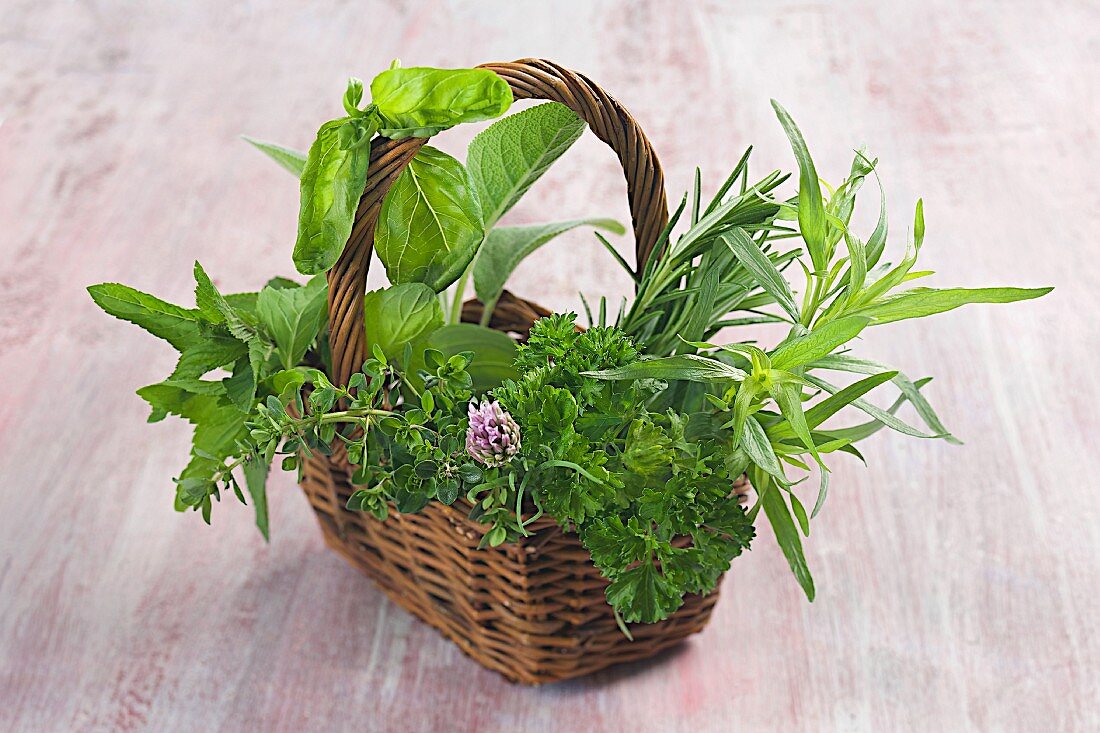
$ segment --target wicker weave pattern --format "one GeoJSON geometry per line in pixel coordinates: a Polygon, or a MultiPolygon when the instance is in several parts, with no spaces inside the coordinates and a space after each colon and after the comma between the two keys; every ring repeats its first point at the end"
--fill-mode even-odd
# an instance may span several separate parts
{"type": "MultiPolygon", "coordinates": [[[[691,596],[666,622],[633,626],[634,642],[627,639],[618,628],[604,592],[607,585],[576,536],[562,531],[552,519],[544,518],[530,526],[531,537],[496,548],[476,549],[485,528],[465,518],[470,507],[459,502],[451,508],[434,503],[415,515],[393,514],[384,522],[344,507],[353,490],[347,458],[340,449],[330,457],[315,455],[304,462],[302,487],[318,516],[327,544],[372,578],[391,599],[441,631],[477,662],[519,683],[540,684],[584,675],[619,663],[647,658],[705,627],[718,592],[705,597],[691,596]]],[[[485,65],[508,81],[517,99],[540,98],[565,103],[587,122],[591,130],[614,150],[624,168],[635,235],[637,269],[641,271],[668,219],[663,174],[650,143],[625,108],[586,78],[545,60],[485,65]]],[[[329,274],[329,317],[334,381],[344,383],[363,363],[366,353],[362,303],[377,218],[385,193],[425,140],[417,139],[394,141],[376,137],[372,145],[370,172],[347,249],[329,274]]],[[[524,338],[535,320],[549,311],[505,291],[489,325],[524,338]]],[[[476,322],[482,313],[479,301],[464,303],[463,320],[476,322]]]]}

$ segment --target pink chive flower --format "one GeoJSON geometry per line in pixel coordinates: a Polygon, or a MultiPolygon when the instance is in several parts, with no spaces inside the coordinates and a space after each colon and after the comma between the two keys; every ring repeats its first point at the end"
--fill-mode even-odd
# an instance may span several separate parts
{"type": "Polygon", "coordinates": [[[503,410],[497,401],[484,401],[480,403],[475,399],[470,401],[468,409],[469,421],[466,442],[466,450],[471,457],[486,466],[493,467],[501,466],[512,458],[519,451],[521,443],[519,427],[510,414],[503,410]]]}

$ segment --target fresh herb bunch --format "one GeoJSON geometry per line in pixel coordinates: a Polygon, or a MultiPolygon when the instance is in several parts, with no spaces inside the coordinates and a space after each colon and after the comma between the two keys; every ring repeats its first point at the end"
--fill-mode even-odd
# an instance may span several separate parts
{"type": "Polygon", "coordinates": [[[955,441],[921,391],[928,379],[913,380],[895,368],[851,354],[849,347],[871,326],[940,313],[970,303],[1000,303],[1039,297],[1051,289],[910,287],[931,272],[914,270],[925,236],[923,204],[918,200],[906,253],[895,265],[887,262],[888,219],[876,161],[860,150],[840,186],[821,182],[802,135],[784,109],[773,105],[798,161],[798,192],[784,199],[779,192],[789,176],[777,170],[750,184],[748,151],[704,206],[700,173],[637,276],[602,235],[595,235],[632,278],[635,292],[610,319],[606,298],[600,298],[597,318],[582,295],[590,328],[581,329],[572,313],[540,319],[524,345],[486,327],[511,273],[526,256],[564,232],[582,226],[622,234],[623,225],[603,218],[580,218],[522,227],[499,226],[499,221],[583,132],[585,124],[563,104],[543,104],[503,118],[473,138],[465,163],[424,145],[394,183],[383,202],[373,244],[391,285],[364,295],[365,336],[372,355],[345,386],[331,383],[325,277],[347,244],[367,178],[372,137],[428,137],[459,123],[489,120],[506,112],[513,98],[505,81],[486,69],[401,68],[396,64],[372,80],[366,105],[363,82],[352,79],[343,98],[344,115],[322,125],[308,154],[248,139],[300,179],[301,204],[293,260],[307,284],[276,277],[257,293],[222,294],[196,262],[195,308],[179,307],[123,285],[108,283],[88,288],[97,305],[167,341],[181,353],[168,379],[137,391],[152,406],[151,422],[175,414],[195,424],[190,460],[176,481],[176,509],[196,509],[207,522],[223,491],[251,497],[260,531],[268,537],[266,477],[275,458],[289,471],[314,452],[343,451],[356,468],[348,507],[385,519],[391,511],[416,512],[434,502],[462,506],[485,527],[483,547],[521,539],[544,514],[578,536],[609,583],[608,600],[623,623],[666,619],[689,593],[707,593],[753,539],[755,519],[763,511],[797,579],[811,601],[815,591],[801,542],[827,497],[830,454],[841,452],[864,458],[855,444],[884,427],[912,436],[955,441]],[[879,189],[878,223],[864,241],[850,226],[858,193],[872,175],[879,189]],[[773,347],[759,346],[744,329],[734,343],[715,343],[723,329],[786,323],[787,335],[773,347]],[[460,323],[464,292],[471,281],[483,306],[481,324],[460,323]],[[731,492],[746,473],[758,496],[747,512],[731,492]],[[845,407],[862,411],[869,421],[835,428],[830,420],[845,407]],[[886,410],[865,397],[889,382],[899,394],[886,410]],[[813,472],[820,476],[809,512],[798,487],[813,472]],[[860,378],[842,387],[821,374],[846,371],[860,378]],[[909,402],[924,426],[916,427],[896,415],[909,402]]]}

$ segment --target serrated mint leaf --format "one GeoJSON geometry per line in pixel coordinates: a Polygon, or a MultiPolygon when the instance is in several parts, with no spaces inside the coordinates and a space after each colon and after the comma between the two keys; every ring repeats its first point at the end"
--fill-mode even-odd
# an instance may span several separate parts
{"type": "Polygon", "coordinates": [[[117,283],[104,283],[88,287],[88,291],[95,303],[110,315],[137,325],[157,337],[167,341],[178,350],[182,351],[200,341],[199,314],[197,310],[184,308],[168,303],[153,296],[117,283]]]}
{"type": "Polygon", "coordinates": [[[266,287],[261,291],[257,299],[257,314],[264,328],[274,341],[278,358],[284,369],[290,369],[298,365],[311,345],[316,341],[326,319],[328,290],[324,275],[318,275],[311,279],[306,286],[286,288],[266,287]]]}
{"type": "Polygon", "coordinates": [[[397,179],[383,202],[375,235],[375,248],[393,284],[420,282],[439,292],[455,281],[470,263],[484,235],[480,204],[464,167],[450,155],[424,145],[397,179]]]}
{"type": "Polygon", "coordinates": [[[536,106],[505,118],[495,123],[475,137],[468,148],[467,165],[482,204],[486,229],[490,229],[524,194],[530,187],[582,134],[586,125],[572,110],[560,103],[548,103],[536,106]]]}
{"type": "Polygon", "coordinates": [[[269,472],[269,466],[257,458],[244,462],[243,471],[247,489],[252,500],[255,512],[255,521],[258,528],[265,540],[270,541],[269,531],[268,506],[266,492],[266,483],[269,472]]]}

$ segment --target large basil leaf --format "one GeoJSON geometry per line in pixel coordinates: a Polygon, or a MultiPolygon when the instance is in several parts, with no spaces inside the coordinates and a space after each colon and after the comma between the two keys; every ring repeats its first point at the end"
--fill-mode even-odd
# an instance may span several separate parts
{"type": "Polygon", "coordinates": [[[441,306],[435,292],[429,287],[421,283],[405,283],[391,286],[387,288],[368,292],[364,297],[364,320],[368,347],[377,345],[389,359],[398,359],[402,357],[405,345],[426,337],[433,331],[443,325],[444,318],[441,306]]]}
{"type": "Polygon", "coordinates": [[[549,103],[536,106],[500,120],[476,136],[468,148],[467,165],[482,204],[486,228],[490,229],[524,194],[530,187],[583,133],[586,124],[571,110],[561,103],[549,103]]]}
{"type": "Polygon", "coordinates": [[[260,291],[257,301],[258,316],[275,343],[276,353],[283,368],[290,369],[299,364],[310,346],[317,338],[327,315],[327,285],[323,274],[313,277],[304,287],[281,288],[269,286],[260,291]]]}
{"type": "Polygon", "coordinates": [[[611,231],[620,235],[626,233],[623,225],[613,219],[582,219],[527,226],[494,228],[489,233],[480,249],[473,271],[475,289],[480,300],[486,304],[494,303],[499,297],[508,278],[521,261],[541,246],[562,233],[583,225],[589,225],[611,231]]]}
{"type": "Polygon", "coordinates": [[[510,87],[501,77],[486,69],[440,69],[420,67],[390,69],[373,78],[370,86],[373,103],[382,119],[381,134],[390,138],[415,137],[429,137],[456,124],[481,121],[498,117],[508,109],[513,99],[510,87]]]}
{"type": "Polygon", "coordinates": [[[375,236],[376,251],[392,283],[423,282],[438,293],[455,281],[469,264],[484,236],[479,199],[462,164],[440,150],[424,146],[397,179],[383,203],[375,236]]]}
{"type": "Polygon", "coordinates": [[[325,272],[335,264],[349,239],[358,203],[365,187],[370,153],[370,138],[374,133],[375,121],[365,118],[343,118],[323,124],[309,150],[307,161],[300,180],[300,207],[297,238],[292,259],[300,273],[312,275],[325,272]]]}
{"type": "Polygon", "coordinates": [[[242,135],[241,138],[269,157],[286,170],[294,174],[296,178],[301,178],[307,163],[307,155],[302,152],[242,135]]]}

